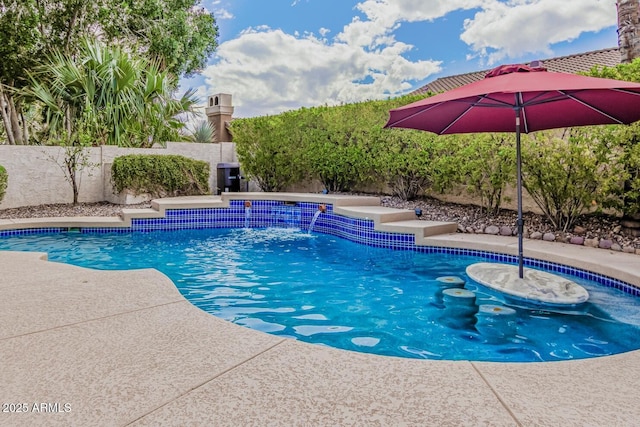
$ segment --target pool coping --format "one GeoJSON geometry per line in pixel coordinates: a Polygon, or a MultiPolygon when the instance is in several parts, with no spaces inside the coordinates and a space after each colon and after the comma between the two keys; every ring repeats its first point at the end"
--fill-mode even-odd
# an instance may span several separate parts
{"type": "MultiPolygon", "coordinates": [[[[23,425],[471,425],[633,425],[640,416],[636,393],[640,378],[640,351],[593,359],[543,363],[458,362],[405,359],[348,352],[264,334],[217,319],[192,306],[179,293],[171,281],[156,270],[107,272],[48,262],[44,254],[0,252],[0,293],[0,359],[1,403],[27,403],[28,413],[0,413],[0,424],[23,425]],[[34,411],[35,404],[47,403],[45,411],[34,411]]],[[[526,240],[525,255],[560,262],[566,259],[580,268],[597,260],[605,274],[636,284],[640,283],[636,255],[564,244],[526,240]]],[[[424,237],[425,244],[512,253],[518,244],[510,237],[451,233],[424,237]]],[[[191,199],[156,201],[158,210],[223,202],[224,195],[218,201],[191,199]]],[[[334,203],[334,208],[359,206],[352,198],[314,195],[322,203],[334,203]]],[[[81,218],[78,223],[68,219],[52,221],[72,227],[104,223],[104,219],[81,218]]],[[[367,198],[364,205],[370,215],[376,201],[367,198]]],[[[246,192],[226,199],[246,198],[246,192]]],[[[259,193],[272,200],[274,193],[259,193]]],[[[17,227],[35,223],[20,221],[17,227]]]]}

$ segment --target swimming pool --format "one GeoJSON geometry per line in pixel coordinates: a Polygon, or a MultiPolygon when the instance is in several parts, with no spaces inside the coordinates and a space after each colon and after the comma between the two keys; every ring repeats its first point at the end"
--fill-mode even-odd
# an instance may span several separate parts
{"type": "MultiPolygon", "coordinates": [[[[571,311],[557,312],[549,309],[526,307],[469,281],[463,271],[467,264],[487,259],[479,255],[461,255],[412,247],[393,250],[355,243],[332,235],[306,232],[296,228],[207,228],[195,230],[108,233],[106,229],[100,234],[69,232],[46,234],[20,234],[0,239],[0,249],[46,251],[50,260],[104,269],[156,268],[169,276],[184,296],[201,309],[232,322],[268,333],[350,350],[405,357],[459,360],[522,361],[561,360],[594,357],[637,349],[640,345],[640,311],[638,298],[580,277],[571,277],[588,289],[591,295],[590,302],[571,311]],[[457,276],[467,281],[465,288],[475,292],[476,305],[507,307],[515,311],[510,332],[503,337],[488,336],[477,329],[475,314],[456,318],[448,308],[442,291],[450,286],[436,279],[444,276],[457,276]]],[[[289,223],[291,219],[288,212],[282,222],[289,223]]],[[[244,224],[246,218],[240,215],[237,221],[244,224]]],[[[401,235],[396,241],[405,245],[401,235]]]]}

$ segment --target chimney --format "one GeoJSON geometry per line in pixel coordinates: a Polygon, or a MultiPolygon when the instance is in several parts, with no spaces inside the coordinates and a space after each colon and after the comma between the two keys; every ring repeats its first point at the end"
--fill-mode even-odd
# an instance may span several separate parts
{"type": "Polygon", "coordinates": [[[207,106],[205,110],[208,120],[214,127],[215,130],[214,143],[225,142],[231,142],[232,138],[227,129],[226,124],[231,121],[234,109],[232,105],[232,95],[222,93],[209,96],[207,106]]]}

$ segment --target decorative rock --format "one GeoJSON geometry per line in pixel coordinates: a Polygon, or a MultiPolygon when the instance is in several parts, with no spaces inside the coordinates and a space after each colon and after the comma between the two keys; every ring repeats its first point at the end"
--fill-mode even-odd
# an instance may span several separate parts
{"type": "Polygon", "coordinates": [[[622,228],[622,227],[623,226],[619,225],[615,227],[614,226],[613,233],[615,234],[619,234],[622,228]]]}
{"type": "Polygon", "coordinates": [[[536,240],[538,240],[542,239],[543,236],[541,232],[536,232],[538,231],[531,233],[530,238],[536,240]]]}
{"type": "Polygon", "coordinates": [[[585,233],[586,231],[586,229],[585,228],[580,226],[576,226],[573,231],[576,234],[580,235],[585,233]]]}
{"type": "Polygon", "coordinates": [[[630,228],[624,228],[624,232],[629,235],[633,237],[640,237],[640,229],[630,228]]]}
{"type": "Polygon", "coordinates": [[[460,224],[458,224],[457,229],[458,232],[463,233],[465,232],[465,227],[460,224]]]}
{"type": "Polygon", "coordinates": [[[496,235],[499,234],[500,230],[497,226],[491,225],[487,227],[486,227],[484,231],[485,235],[486,234],[496,235]]]}
{"type": "Polygon", "coordinates": [[[555,241],[556,237],[554,233],[545,233],[543,236],[543,240],[546,241],[551,241],[549,242],[555,241]]]}
{"type": "Polygon", "coordinates": [[[484,232],[482,228],[477,228],[476,230],[475,228],[475,233],[478,234],[483,234],[483,232],[484,232]]]}
{"type": "Polygon", "coordinates": [[[583,245],[585,240],[584,237],[579,236],[575,236],[570,239],[569,243],[576,245],[583,245]]]}
{"type": "Polygon", "coordinates": [[[599,246],[599,240],[598,238],[595,238],[591,239],[585,239],[584,244],[586,246],[595,248],[599,246]]]}
{"type": "Polygon", "coordinates": [[[624,219],[620,221],[621,226],[628,228],[640,228],[640,221],[627,219],[624,219]]]}
{"type": "Polygon", "coordinates": [[[611,245],[611,250],[616,251],[621,251],[622,249],[622,247],[617,243],[615,243],[611,245]]]}
{"type": "Polygon", "coordinates": [[[474,234],[475,232],[475,230],[471,227],[467,227],[466,230],[467,234],[468,233],[474,234]]]}
{"type": "Polygon", "coordinates": [[[603,239],[599,241],[598,247],[604,249],[609,249],[611,248],[613,243],[611,240],[607,239],[603,239]]]}
{"type": "Polygon", "coordinates": [[[511,228],[507,226],[502,226],[500,229],[499,234],[503,236],[509,236],[513,235],[513,232],[511,228]]]}
{"type": "Polygon", "coordinates": [[[622,249],[623,252],[626,253],[635,253],[635,248],[632,246],[624,246],[622,249]]]}

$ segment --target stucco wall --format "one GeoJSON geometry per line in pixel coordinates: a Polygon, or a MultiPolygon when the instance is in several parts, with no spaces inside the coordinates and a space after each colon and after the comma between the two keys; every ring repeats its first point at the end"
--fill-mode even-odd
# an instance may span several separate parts
{"type": "MultiPolygon", "coordinates": [[[[71,185],[66,180],[61,167],[65,154],[64,148],[57,147],[0,145],[0,164],[4,166],[8,173],[8,185],[6,193],[0,205],[0,209],[43,204],[70,203],[74,200],[71,185]]],[[[166,148],[138,149],[123,148],[112,146],[105,146],[88,149],[90,163],[98,165],[94,168],[86,168],[81,175],[79,197],[79,202],[90,202],[109,201],[122,203],[123,199],[113,195],[110,179],[110,168],[114,158],[129,154],[175,154],[204,161],[210,164],[210,190],[215,193],[217,164],[223,162],[238,162],[234,143],[205,144],[185,143],[168,143],[166,148]]]]}

